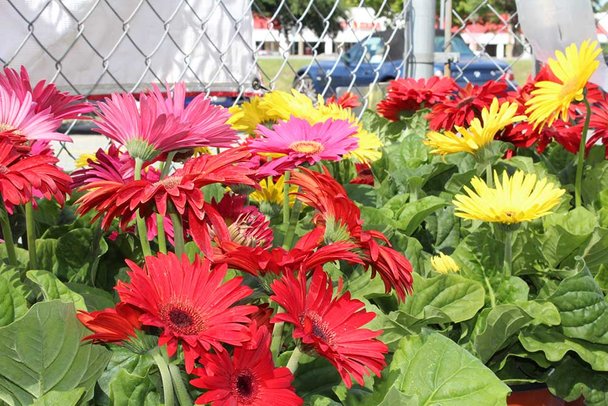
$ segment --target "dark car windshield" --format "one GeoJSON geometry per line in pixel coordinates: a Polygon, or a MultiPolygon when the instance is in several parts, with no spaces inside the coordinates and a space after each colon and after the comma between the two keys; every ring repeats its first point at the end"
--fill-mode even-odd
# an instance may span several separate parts
{"type": "MultiPolygon", "coordinates": [[[[464,41],[460,36],[456,36],[451,39],[451,52],[459,52],[461,57],[474,57],[475,55],[464,41]]],[[[434,52],[444,52],[444,43],[445,45],[444,37],[440,36],[435,36],[434,45],[434,52]]]]}

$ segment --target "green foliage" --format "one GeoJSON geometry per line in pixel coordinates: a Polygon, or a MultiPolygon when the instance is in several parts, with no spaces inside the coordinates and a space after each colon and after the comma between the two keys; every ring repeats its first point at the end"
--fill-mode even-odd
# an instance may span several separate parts
{"type": "Polygon", "coordinates": [[[28,307],[26,298],[27,294],[25,287],[20,280],[19,273],[15,270],[8,267],[3,264],[0,268],[0,327],[5,326],[27,313],[28,307]]]}
{"type": "MultiPolygon", "coordinates": [[[[81,387],[84,391],[83,401],[92,398],[95,383],[107,364],[111,354],[103,347],[79,343],[86,330],[76,318],[74,305],[55,300],[34,304],[25,316],[0,329],[0,399],[11,405],[28,405],[50,392],[67,392],[81,387]]],[[[61,394],[49,395],[50,399],[56,396],[73,396],[73,394],[61,394]]]]}
{"type": "Polygon", "coordinates": [[[431,405],[435,404],[459,406],[470,405],[505,405],[505,398],[510,389],[504,384],[486,367],[475,357],[449,339],[438,333],[430,332],[424,332],[420,334],[404,337],[401,341],[389,368],[390,371],[399,371],[400,375],[397,379],[397,389],[406,395],[416,399],[418,405],[431,405]]]}

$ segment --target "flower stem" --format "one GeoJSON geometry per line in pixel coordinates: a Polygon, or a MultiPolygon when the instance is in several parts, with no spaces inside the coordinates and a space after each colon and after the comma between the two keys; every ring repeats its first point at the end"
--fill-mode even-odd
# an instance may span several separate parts
{"type": "Polygon", "coordinates": [[[161,349],[159,347],[158,349],[152,350],[151,354],[157,366],[161,376],[162,384],[163,388],[164,404],[166,406],[173,406],[174,404],[173,382],[171,378],[171,374],[167,362],[161,353],[161,349]]]}
{"type": "Polygon", "coordinates": [[[15,247],[9,220],[8,213],[5,206],[2,198],[0,196],[0,223],[9,261],[9,264],[13,266],[17,266],[18,264],[15,247]]]}
{"type": "Polygon", "coordinates": [[[295,201],[293,209],[291,213],[291,218],[285,235],[284,242],[282,247],[285,249],[290,249],[294,238],[301,209],[301,201],[297,200],[295,201]]]}
{"type": "Polygon", "coordinates": [[[485,171],[486,173],[486,182],[487,186],[491,188],[494,186],[493,183],[492,164],[488,164],[485,171]]]}
{"type": "Polygon", "coordinates": [[[182,379],[178,366],[173,364],[169,364],[169,372],[170,372],[178,402],[180,406],[189,406],[193,404],[189,393],[182,379]]]}
{"type": "Polygon", "coordinates": [[[297,369],[299,364],[299,360],[302,353],[299,347],[300,346],[296,346],[291,355],[289,359],[287,365],[287,367],[291,372],[293,375],[297,369]]]}
{"type": "Polygon", "coordinates": [[[163,164],[161,174],[161,179],[165,178],[168,174],[174,157],[176,153],[176,151],[172,151],[167,154],[167,158],[166,160],[163,164]]]}
{"type": "Polygon", "coordinates": [[[583,99],[586,109],[586,115],[583,130],[581,136],[581,140],[579,146],[579,150],[577,154],[577,163],[575,185],[575,205],[577,208],[581,206],[582,202],[581,193],[584,164],[586,148],[587,134],[589,129],[591,114],[591,108],[588,100],[586,96],[586,90],[585,95],[583,99]]]}
{"type": "Polygon", "coordinates": [[[182,225],[181,218],[179,214],[171,211],[170,215],[172,222],[174,230],[174,243],[175,253],[180,259],[183,254],[185,250],[185,245],[183,235],[183,230],[182,225]]]}
{"type": "Polygon", "coordinates": [[[167,253],[167,249],[166,236],[164,226],[164,217],[161,215],[157,213],[156,215],[158,240],[159,250],[161,253],[165,254],[167,253]]]}
{"type": "MultiPolygon", "coordinates": [[[[145,222],[141,217],[137,211],[136,218],[137,231],[143,253],[145,257],[152,255],[148,239],[147,238],[147,230],[145,222]]],[[[135,158],[134,180],[141,180],[141,173],[143,164],[143,160],[139,158],[135,158]]]]}
{"type": "Polygon", "coordinates": [[[487,276],[484,275],[484,279],[488,292],[490,299],[491,306],[493,309],[496,305],[496,300],[494,291],[487,276]]]}
{"type": "Polygon", "coordinates": [[[30,269],[38,269],[38,265],[36,249],[36,236],[34,215],[32,201],[25,203],[25,210],[26,228],[27,238],[29,257],[30,261],[29,266],[30,269]]]}
{"type": "Polygon", "coordinates": [[[513,244],[512,237],[513,231],[507,228],[506,227],[504,235],[504,262],[505,274],[507,278],[510,278],[512,273],[512,242],[513,244]]]}
{"type": "MultiPolygon", "coordinates": [[[[278,359],[280,351],[282,344],[282,335],[284,326],[284,322],[276,322],[273,329],[271,345],[270,349],[275,361],[278,359]]],[[[284,313],[284,308],[278,307],[276,314],[284,313]]]]}
{"type": "Polygon", "coordinates": [[[290,172],[285,172],[284,176],[283,197],[283,224],[286,231],[290,220],[290,215],[289,194],[289,189],[290,185],[288,182],[290,178],[290,172]]]}

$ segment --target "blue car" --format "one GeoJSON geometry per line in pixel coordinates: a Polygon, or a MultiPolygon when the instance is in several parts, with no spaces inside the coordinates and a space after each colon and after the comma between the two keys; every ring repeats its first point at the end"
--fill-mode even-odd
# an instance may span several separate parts
{"type": "MultiPolygon", "coordinates": [[[[333,59],[318,60],[309,66],[298,71],[293,84],[294,88],[312,97],[322,93],[328,96],[336,94],[339,87],[360,86],[366,86],[375,82],[386,82],[402,76],[403,68],[403,42],[400,46],[392,41],[388,54],[384,59],[386,40],[380,35],[371,37],[362,42],[354,44],[339,60],[333,59]]],[[[451,71],[458,84],[463,86],[469,83],[480,85],[492,80],[507,79],[510,87],[515,88],[513,77],[509,64],[505,62],[476,56],[470,49],[460,36],[454,36],[451,41],[452,51],[460,54],[458,62],[451,64],[451,71]]],[[[437,31],[435,39],[435,52],[443,52],[444,42],[443,34],[437,31]]],[[[444,68],[443,63],[435,63],[434,69],[436,75],[443,76],[444,68]]],[[[394,38],[403,38],[397,34],[394,38]]]]}

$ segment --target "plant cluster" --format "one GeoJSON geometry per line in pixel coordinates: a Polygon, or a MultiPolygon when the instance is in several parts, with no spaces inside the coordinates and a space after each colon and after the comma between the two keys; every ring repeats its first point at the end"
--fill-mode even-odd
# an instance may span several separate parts
{"type": "Polygon", "coordinates": [[[0,245],[0,400],[8,404],[147,404],[287,405],[504,404],[512,384],[543,383],[557,396],[571,401],[583,395],[589,404],[604,404],[608,397],[608,328],[606,312],[608,221],[608,184],[605,140],[608,129],[605,93],[587,82],[597,67],[598,45],[587,42],[558,53],[542,72],[519,89],[510,91],[502,81],[461,88],[451,79],[394,80],[376,113],[367,111],[360,121],[353,110],[359,103],[352,94],[313,101],[297,92],[273,91],[226,110],[200,95],[188,101],[183,83],[163,90],[156,86],[138,96],[117,93],[94,106],[41,81],[33,87],[25,70],[5,69],[0,76],[0,221],[4,243],[0,245]],[[61,121],[94,112],[97,131],[110,139],[109,146],[79,159],[80,169],[68,174],[59,168],[49,142],[70,140],[58,131],[61,121]]]}

